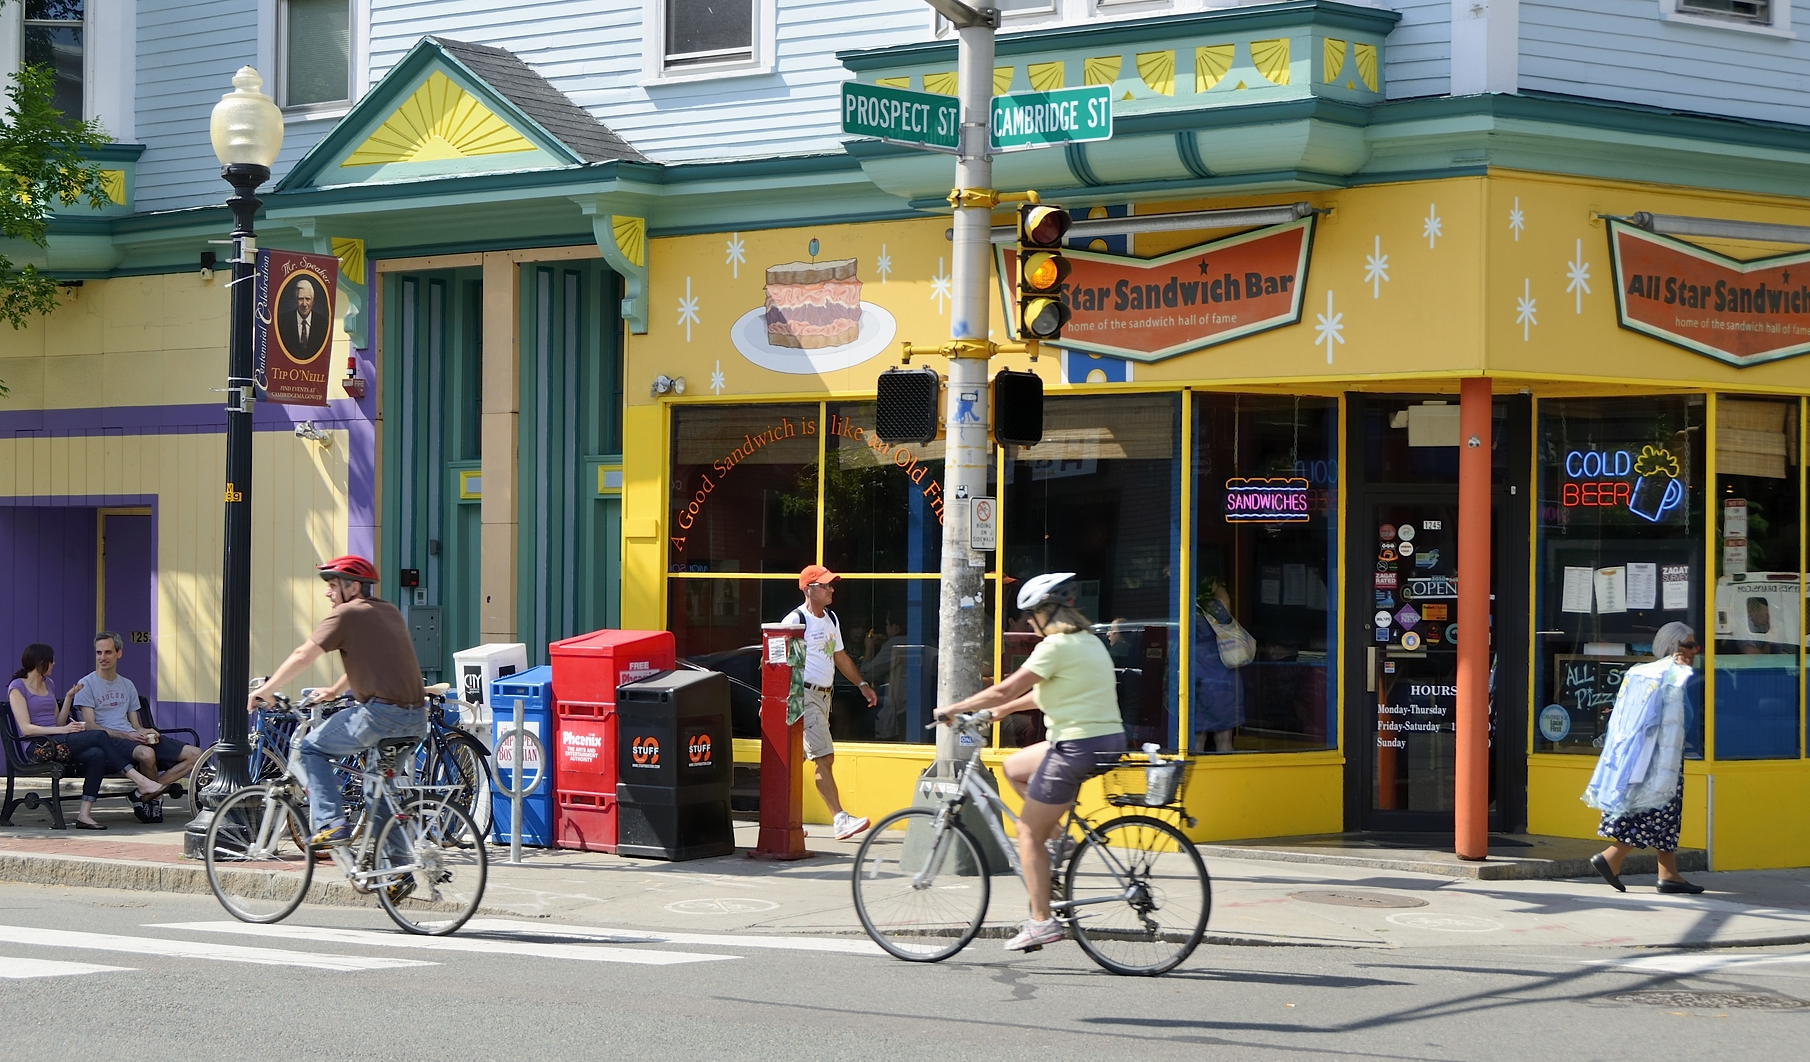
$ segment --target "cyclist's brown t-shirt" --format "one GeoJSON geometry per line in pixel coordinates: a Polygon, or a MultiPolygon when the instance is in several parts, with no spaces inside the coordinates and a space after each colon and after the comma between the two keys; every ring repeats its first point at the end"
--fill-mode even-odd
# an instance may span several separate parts
{"type": "Polygon", "coordinates": [[[309,639],[326,651],[339,651],[352,694],[361,702],[377,699],[406,707],[416,707],[425,703],[422,676],[405,620],[394,605],[378,599],[361,598],[338,605],[315,629],[309,639]]]}

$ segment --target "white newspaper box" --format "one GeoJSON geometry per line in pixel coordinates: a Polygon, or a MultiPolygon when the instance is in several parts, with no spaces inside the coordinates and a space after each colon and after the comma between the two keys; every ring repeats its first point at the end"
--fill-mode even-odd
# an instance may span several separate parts
{"type": "Polygon", "coordinates": [[[462,714],[461,726],[488,744],[492,736],[492,715],[490,701],[491,682],[528,669],[527,648],[524,643],[488,643],[457,652],[454,657],[455,694],[470,707],[462,714]]]}

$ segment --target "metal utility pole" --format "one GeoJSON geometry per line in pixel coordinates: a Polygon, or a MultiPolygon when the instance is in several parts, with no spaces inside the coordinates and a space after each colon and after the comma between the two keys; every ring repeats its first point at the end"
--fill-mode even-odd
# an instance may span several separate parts
{"type": "MultiPolygon", "coordinates": [[[[960,138],[953,193],[953,245],[951,343],[946,403],[945,496],[939,613],[937,704],[950,704],[978,691],[987,632],[984,556],[970,549],[970,499],[987,495],[988,438],[991,217],[994,204],[989,147],[995,38],[999,17],[996,9],[977,10],[954,0],[927,0],[958,31],[958,95],[960,106],[960,138]]],[[[952,727],[937,730],[938,766],[945,765],[957,751],[952,727]]]]}

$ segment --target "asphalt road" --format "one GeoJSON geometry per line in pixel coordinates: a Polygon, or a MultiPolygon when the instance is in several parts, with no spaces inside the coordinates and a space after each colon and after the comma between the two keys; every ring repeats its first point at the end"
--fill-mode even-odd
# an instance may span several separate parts
{"type": "Polygon", "coordinates": [[[28,1062],[92,1058],[493,1060],[498,1059],[986,1059],[1047,1057],[1165,1059],[1621,1059],[1646,1056],[1759,1060],[1798,1056],[1810,1039],[1810,948],[1644,951],[1567,947],[1388,948],[1204,947],[1179,971],[1158,979],[1121,979],[1100,971],[1070,942],[1015,958],[985,938],[940,966],[912,965],[871,953],[862,938],[681,935],[677,939],[528,920],[486,919],[442,943],[402,935],[376,910],[305,907],[280,926],[263,929],[232,922],[210,897],[0,884],[0,1005],[7,1058],[28,1062]]]}

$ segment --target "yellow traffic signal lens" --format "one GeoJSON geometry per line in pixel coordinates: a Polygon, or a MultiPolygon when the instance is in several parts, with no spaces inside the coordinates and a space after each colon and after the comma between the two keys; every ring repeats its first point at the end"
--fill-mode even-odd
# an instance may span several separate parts
{"type": "Polygon", "coordinates": [[[1066,263],[1059,255],[1048,253],[1034,253],[1027,256],[1024,263],[1023,285],[1028,289],[1040,292],[1049,291],[1057,286],[1067,273],[1066,263]]]}
{"type": "Polygon", "coordinates": [[[1021,330],[1026,338],[1049,339],[1058,337],[1061,329],[1071,315],[1058,299],[1043,298],[1025,300],[1021,308],[1021,330]]]}

